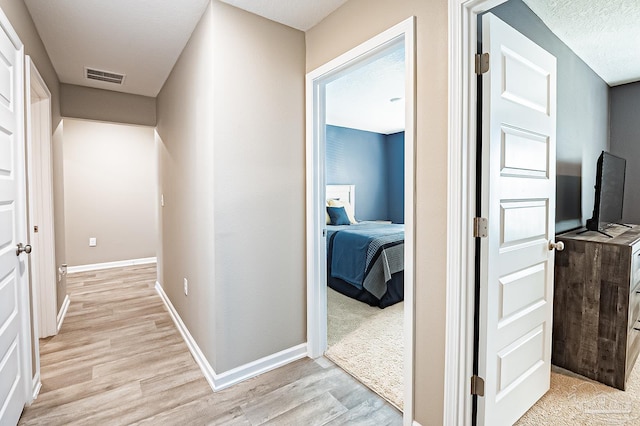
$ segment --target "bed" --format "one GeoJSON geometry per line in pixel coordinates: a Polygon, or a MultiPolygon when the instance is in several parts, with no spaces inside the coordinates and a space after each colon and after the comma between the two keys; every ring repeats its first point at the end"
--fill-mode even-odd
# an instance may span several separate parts
{"type": "Polygon", "coordinates": [[[372,306],[383,308],[390,306],[404,299],[404,225],[385,222],[356,222],[353,216],[355,201],[355,185],[327,185],[327,205],[343,205],[351,211],[349,224],[339,225],[327,224],[327,283],[329,287],[349,297],[359,300],[372,306]]]}

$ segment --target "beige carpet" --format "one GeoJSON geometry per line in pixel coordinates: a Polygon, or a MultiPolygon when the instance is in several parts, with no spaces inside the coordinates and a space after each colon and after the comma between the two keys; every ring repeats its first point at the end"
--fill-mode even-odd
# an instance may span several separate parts
{"type": "Polygon", "coordinates": [[[636,365],[630,376],[626,392],[622,391],[582,377],[556,367],[552,367],[551,386],[550,391],[515,424],[519,426],[529,426],[552,425],[565,426],[583,425],[587,426],[598,425],[640,425],[640,368],[636,365]]]}
{"type": "Polygon", "coordinates": [[[356,330],[368,319],[382,311],[380,308],[371,306],[343,295],[330,288],[327,288],[327,342],[329,347],[334,345],[350,333],[356,330]]]}
{"type": "Polygon", "coordinates": [[[403,358],[404,348],[403,325],[403,302],[381,310],[343,296],[328,288],[328,340],[329,348],[325,355],[342,368],[399,409],[403,409],[403,358]]]}

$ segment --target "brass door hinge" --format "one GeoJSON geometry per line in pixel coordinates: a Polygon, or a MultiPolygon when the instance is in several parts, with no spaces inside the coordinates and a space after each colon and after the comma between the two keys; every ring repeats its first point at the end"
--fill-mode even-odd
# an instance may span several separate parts
{"type": "Polygon", "coordinates": [[[473,238],[486,238],[488,235],[488,219],[481,217],[475,217],[473,221],[473,238]]]}
{"type": "Polygon", "coordinates": [[[489,69],[489,53],[485,53],[481,54],[476,54],[475,59],[475,71],[477,75],[480,75],[485,73],[490,70],[489,69]]]}
{"type": "Polygon", "coordinates": [[[471,378],[471,395],[484,396],[484,379],[474,374],[471,378]]]}

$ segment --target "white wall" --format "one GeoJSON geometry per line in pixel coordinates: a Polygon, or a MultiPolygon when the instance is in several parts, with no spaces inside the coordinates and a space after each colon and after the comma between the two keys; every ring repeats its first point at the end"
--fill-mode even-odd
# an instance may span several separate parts
{"type": "Polygon", "coordinates": [[[155,142],[153,128],[149,127],[117,124],[69,119],[64,119],[64,187],[66,228],[65,239],[68,265],[73,266],[154,257],[157,243],[156,210],[155,200],[157,192],[155,142]],[[89,247],[89,237],[97,237],[97,247],[89,247]]]}

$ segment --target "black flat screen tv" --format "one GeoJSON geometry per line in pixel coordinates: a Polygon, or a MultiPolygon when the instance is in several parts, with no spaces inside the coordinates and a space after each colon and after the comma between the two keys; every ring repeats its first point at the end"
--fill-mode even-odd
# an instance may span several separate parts
{"type": "Polygon", "coordinates": [[[592,219],[587,220],[586,229],[594,231],[601,231],[613,224],[620,223],[622,219],[624,191],[626,160],[603,151],[597,162],[597,167],[595,191],[595,201],[592,219]]]}

